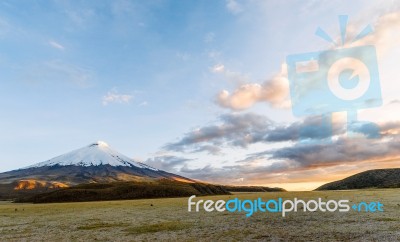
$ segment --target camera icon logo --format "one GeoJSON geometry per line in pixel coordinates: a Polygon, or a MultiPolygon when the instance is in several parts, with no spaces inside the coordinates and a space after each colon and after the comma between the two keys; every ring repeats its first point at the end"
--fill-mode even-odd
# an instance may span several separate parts
{"type": "MultiPolygon", "coordinates": [[[[348,133],[351,125],[357,121],[357,110],[368,108],[377,107],[382,105],[382,99],[379,76],[376,49],[371,45],[346,48],[343,47],[330,50],[290,55],[286,59],[292,106],[292,111],[295,116],[322,115],[326,115],[330,116],[331,113],[346,111],[348,114],[348,133]]],[[[342,35],[342,45],[345,45],[347,16],[339,16],[342,35]]],[[[368,26],[355,38],[357,40],[372,32],[372,28],[368,26]]],[[[328,41],[334,42],[323,30],[318,29],[316,34],[328,41]]]]}
{"type": "Polygon", "coordinates": [[[290,84],[290,88],[293,113],[297,116],[316,115],[344,111],[353,111],[359,109],[375,107],[382,105],[378,68],[376,54],[375,46],[362,46],[357,47],[293,55],[287,56],[288,76],[290,84]]]}

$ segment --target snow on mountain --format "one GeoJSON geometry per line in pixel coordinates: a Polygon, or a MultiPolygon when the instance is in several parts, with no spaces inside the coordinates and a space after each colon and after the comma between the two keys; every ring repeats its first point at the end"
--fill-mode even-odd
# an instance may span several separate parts
{"type": "Polygon", "coordinates": [[[137,162],[130,158],[110,148],[108,144],[102,141],[99,141],[77,150],[72,151],[63,155],[53,158],[47,161],[41,162],[25,168],[34,168],[48,166],[69,166],[69,165],[86,167],[93,166],[107,165],[116,166],[122,166],[142,168],[158,171],[158,169],[156,169],[139,162],[137,162]]]}

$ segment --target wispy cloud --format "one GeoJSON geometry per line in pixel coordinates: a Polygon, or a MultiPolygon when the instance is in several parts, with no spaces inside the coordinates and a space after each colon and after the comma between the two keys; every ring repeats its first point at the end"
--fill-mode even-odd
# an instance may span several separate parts
{"type": "MultiPolygon", "coordinates": [[[[383,55],[385,54],[394,47],[397,46],[400,40],[400,12],[397,8],[396,11],[391,12],[381,15],[373,25],[373,32],[357,41],[353,42],[349,42],[346,46],[348,47],[369,45],[371,44],[375,45],[378,51],[378,55],[383,55]]],[[[355,39],[360,32],[360,26],[356,25],[350,25],[348,28],[348,39],[355,39]]]]}
{"type": "Polygon", "coordinates": [[[177,52],[176,55],[177,58],[183,61],[188,61],[190,58],[190,54],[185,52],[177,52]]]}
{"type": "Polygon", "coordinates": [[[92,74],[89,70],[73,65],[60,61],[50,61],[52,62],[47,62],[47,66],[59,74],[64,74],[68,80],[79,85],[80,86],[84,87],[89,85],[89,82],[92,78],[92,74]]]}
{"type": "Polygon", "coordinates": [[[148,102],[146,101],[144,101],[142,102],[137,106],[143,107],[146,106],[148,106],[148,102]]]}
{"type": "Polygon", "coordinates": [[[214,65],[214,66],[210,68],[211,72],[216,73],[223,73],[225,70],[225,66],[222,64],[218,64],[214,65]]]}
{"type": "Polygon", "coordinates": [[[210,51],[209,51],[206,53],[209,58],[214,60],[219,58],[221,56],[221,52],[220,51],[212,50],[210,51]]]}
{"type": "Polygon", "coordinates": [[[179,157],[170,155],[161,155],[163,156],[158,156],[151,158],[147,159],[144,163],[155,168],[171,172],[174,172],[179,171],[180,167],[181,167],[191,160],[183,157],[179,157]]]}
{"type": "MultiPolygon", "coordinates": [[[[210,72],[217,74],[221,74],[224,76],[224,80],[225,79],[231,83],[238,85],[243,85],[243,83],[245,83],[249,81],[249,76],[246,74],[236,71],[229,69],[223,64],[221,63],[217,63],[219,64],[216,64],[210,68],[209,67],[210,72]]],[[[215,52],[210,52],[209,54],[213,54],[215,52]]],[[[213,59],[215,57],[208,56],[213,59]]],[[[218,55],[221,53],[216,52],[215,51],[218,55]]]]}
{"type": "Polygon", "coordinates": [[[205,36],[204,38],[204,42],[206,43],[210,43],[214,41],[215,35],[216,34],[212,32],[208,32],[205,36]]]}
{"type": "Polygon", "coordinates": [[[130,103],[130,102],[133,97],[133,95],[127,94],[121,94],[115,89],[114,89],[110,91],[105,95],[103,96],[102,100],[102,104],[105,106],[111,103],[117,103],[121,104],[126,103],[124,104],[130,103]]]}
{"type": "Polygon", "coordinates": [[[31,66],[27,66],[22,78],[30,82],[35,83],[53,83],[60,82],[69,83],[77,86],[82,88],[86,88],[91,86],[93,82],[95,77],[95,73],[90,69],[84,68],[80,66],[59,60],[45,61],[47,62],[36,63],[31,66]]]}
{"type": "Polygon", "coordinates": [[[64,50],[65,48],[64,46],[57,42],[53,40],[51,40],[48,42],[51,47],[61,50],[64,50]]]}
{"type": "Polygon", "coordinates": [[[90,9],[79,9],[68,7],[65,11],[71,23],[74,24],[75,27],[84,28],[85,28],[89,21],[89,20],[95,16],[95,14],[94,10],[90,9]]]}
{"type": "Polygon", "coordinates": [[[386,105],[393,105],[400,104],[400,100],[396,99],[395,99],[391,101],[386,105]]]}
{"type": "Polygon", "coordinates": [[[242,5],[240,4],[235,0],[226,0],[226,6],[229,11],[234,14],[238,14],[242,12],[243,10],[242,5]]]}
{"type": "Polygon", "coordinates": [[[9,23],[9,22],[2,18],[0,18],[0,37],[3,37],[4,36],[10,31],[11,27],[9,23]]]}
{"type": "Polygon", "coordinates": [[[115,16],[119,16],[127,14],[135,14],[135,7],[132,1],[124,0],[117,0],[112,2],[111,7],[112,12],[115,16]]]}

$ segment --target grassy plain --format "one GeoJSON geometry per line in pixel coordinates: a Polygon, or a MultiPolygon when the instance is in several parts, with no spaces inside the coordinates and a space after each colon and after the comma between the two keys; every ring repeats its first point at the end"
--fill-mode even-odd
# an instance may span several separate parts
{"type": "Polygon", "coordinates": [[[348,199],[352,202],[371,201],[379,201],[384,204],[384,212],[376,213],[356,212],[340,213],[304,212],[290,213],[284,218],[278,213],[256,213],[247,219],[244,213],[215,212],[207,213],[203,211],[198,213],[187,211],[187,198],[171,198],[116,201],[51,204],[15,204],[8,202],[0,202],[0,241],[153,241],[157,240],[162,241],[400,241],[400,189],[377,190],[332,191],[257,193],[238,193],[233,195],[213,196],[202,197],[201,199],[224,200],[237,197],[241,199],[254,199],[260,197],[264,200],[275,199],[279,197],[291,199],[295,197],[306,200],[321,198],[325,200],[332,199],[348,199]]]}

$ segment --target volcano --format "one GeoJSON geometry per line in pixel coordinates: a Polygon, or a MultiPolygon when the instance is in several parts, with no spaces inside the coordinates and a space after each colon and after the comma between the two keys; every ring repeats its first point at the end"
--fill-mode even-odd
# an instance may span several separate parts
{"type": "Polygon", "coordinates": [[[135,181],[133,182],[152,181],[162,179],[191,183],[196,182],[190,179],[164,171],[149,166],[140,162],[134,160],[114,150],[106,143],[102,141],[98,141],[87,146],[70,152],[40,163],[16,170],[11,171],[0,174],[0,198],[21,191],[47,191],[53,189],[63,188],[85,183],[105,183],[135,181]]]}

